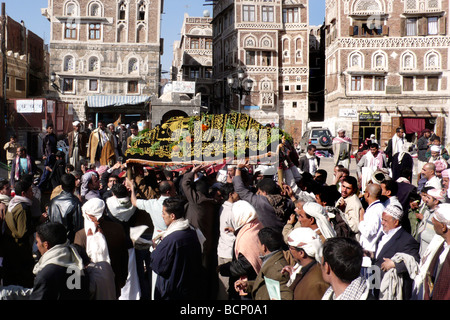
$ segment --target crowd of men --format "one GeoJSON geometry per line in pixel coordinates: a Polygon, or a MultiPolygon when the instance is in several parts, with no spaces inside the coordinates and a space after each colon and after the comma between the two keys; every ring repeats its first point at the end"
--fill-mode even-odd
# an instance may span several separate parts
{"type": "Polygon", "coordinates": [[[0,181],[0,211],[3,227],[0,242],[2,288],[20,287],[26,299],[162,300],[446,300],[450,298],[449,282],[450,206],[448,187],[449,172],[446,151],[434,142],[439,140],[426,130],[420,137],[418,181],[413,181],[410,147],[405,141],[403,129],[399,128],[384,152],[375,141],[361,147],[356,157],[357,175],[352,177],[349,170],[352,159],[351,142],[341,129],[334,142],[335,166],[333,173],[321,169],[314,147],[309,147],[305,156],[300,156],[289,139],[283,137],[278,149],[279,162],[273,165],[251,164],[245,160],[221,166],[191,165],[175,171],[122,162],[120,158],[124,154],[117,141],[129,147],[132,138],[139,133],[134,125],[130,137],[119,136],[114,128],[101,123],[88,133],[80,131],[80,124],[75,121],[73,132],[69,133],[69,163],[65,163],[65,156],[52,147],[56,140],[51,137],[44,139],[45,160],[55,157],[55,161],[46,163],[45,172],[34,184],[34,166],[30,157],[17,152],[9,180],[0,181]],[[333,174],[330,184],[327,174],[333,174]]]}

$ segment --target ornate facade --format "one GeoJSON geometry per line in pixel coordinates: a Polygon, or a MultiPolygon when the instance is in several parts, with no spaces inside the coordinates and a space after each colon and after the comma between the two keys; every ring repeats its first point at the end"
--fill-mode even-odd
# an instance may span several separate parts
{"type": "Polygon", "coordinates": [[[216,81],[215,93],[222,105],[221,112],[231,108],[237,111],[238,95],[230,93],[226,79],[228,75],[236,76],[237,70],[241,67],[245,72],[246,78],[253,80],[253,88],[250,95],[244,96],[241,102],[242,107],[241,112],[247,113],[262,124],[269,124],[274,123],[292,134],[295,139],[300,139],[302,128],[308,121],[309,37],[308,0],[220,0],[214,1],[213,10],[213,67],[214,77],[216,81]]]}
{"type": "Polygon", "coordinates": [[[137,0],[51,0],[47,8],[42,9],[42,13],[50,22],[51,28],[50,51],[50,73],[55,73],[59,90],[55,94],[73,103],[76,119],[93,121],[97,118],[113,122],[125,111],[115,107],[106,109],[121,100],[121,107],[128,112],[146,114],[149,110],[141,102],[143,98],[158,95],[160,79],[160,56],[162,49],[160,34],[160,23],[163,1],[137,0]],[[101,101],[94,97],[105,97],[101,101]]]}
{"type": "Polygon", "coordinates": [[[449,1],[439,0],[327,0],[325,22],[326,64],[325,80],[326,78],[325,117],[330,128],[335,130],[342,126],[352,135],[354,147],[374,132],[382,147],[392,137],[397,126],[404,127],[409,141],[414,142],[421,129],[429,128],[445,139],[449,133],[448,118],[450,91],[448,79],[449,75],[449,57],[450,39],[448,25],[449,1]]]}
{"type": "Polygon", "coordinates": [[[206,107],[210,107],[212,103],[213,79],[212,54],[213,48],[211,19],[207,13],[204,17],[190,17],[185,13],[183,24],[181,31],[181,38],[174,43],[174,58],[172,64],[172,81],[196,81],[196,94],[200,93],[202,97],[202,105],[206,107]]]}

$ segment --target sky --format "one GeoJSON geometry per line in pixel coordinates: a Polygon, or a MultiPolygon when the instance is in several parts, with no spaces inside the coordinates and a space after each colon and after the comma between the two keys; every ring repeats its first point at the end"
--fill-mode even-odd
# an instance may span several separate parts
{"type": "MultiPolygon", "coordinates": [[[[204,0],[164,0],[164,12],[162,16],[161,37],[164,38],[164,54],[161,58],[162,67],[163,71],[169,71],[172,62],[173,54],[173,42],[179,39],[184,15],[186,12],[191,16],[203,16],[203,10],[209,10],[212,14],[212,6],[208,6],[204,0]]],[[[41,8],[46,8],[48,5],[48,0],[0,0],[0,2],[4,2],[6,6],[6,14],[15,20],[19,22],[23,20],[27,28],[39,36],[44,39],[45,43],[48,44],[50,37],[50,24],[46,18],[41,15],[41,8]]],[[[325,4],[325,0],[310,0],[310,25],[322,25],[324,18],[325,4]]],[[[167,73],[163,78],[168,77],[167,73]]]]}

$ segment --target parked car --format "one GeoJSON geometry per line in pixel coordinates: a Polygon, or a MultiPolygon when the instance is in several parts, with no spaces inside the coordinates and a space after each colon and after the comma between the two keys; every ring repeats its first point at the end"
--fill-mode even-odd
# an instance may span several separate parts
{"type": "Polygon", "coordinates": [[[303,135],[300,141],[299,145],[301,149],[301,152],[306,152],[308,145],[312,145],[316,146],[317,150],[324,150],[332,153],[332,145],[333,137],[330,130],[327,128],[320,128],[314,127],[307,130],[303,135]]]}

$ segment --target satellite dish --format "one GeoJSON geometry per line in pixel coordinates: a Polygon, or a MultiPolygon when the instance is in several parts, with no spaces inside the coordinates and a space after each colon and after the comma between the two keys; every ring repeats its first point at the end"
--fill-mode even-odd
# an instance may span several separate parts
{"type": "Polygon", "coordinates": [[[204,10],[203,12],[203,16],[206,17],[210,17],[210,11],[208,10],[204,10]]]}

